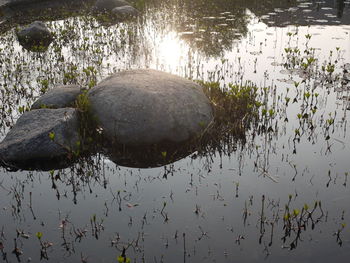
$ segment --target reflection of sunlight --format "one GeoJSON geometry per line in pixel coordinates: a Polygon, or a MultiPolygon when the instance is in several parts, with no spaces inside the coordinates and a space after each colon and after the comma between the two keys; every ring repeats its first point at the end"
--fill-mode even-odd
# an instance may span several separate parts
{"type": "Polygon", "coordinates": [[[160,39],[158,43],[158,48],[156,56],[157,58],[157,66],[164,67],[168,67],[164,70],[173,70],[179,67],[184,62],[184,58],[187,53],[188,48],[175,32],[171,32],[160,39]]]}

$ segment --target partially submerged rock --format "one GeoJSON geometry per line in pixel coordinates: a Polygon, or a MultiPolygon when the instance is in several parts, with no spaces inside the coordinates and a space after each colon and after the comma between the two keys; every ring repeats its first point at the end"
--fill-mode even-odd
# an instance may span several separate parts
{"type": "Polygon", "coordinates": [[[3,0],[1,1],[0,2],[0,6],[5,5],[9,6],[18,5],[24,5],[30,3],[37,3],[45,1],[46,0],[3,0]]]}
{"type": "Polygon", "coordinates": [[[38,169],[43,170],[64,168],[78,157],[87,155],[93,152],[100,152],[105,154],[118,164],[133,167],[151,167],[160,166],[173,162],[186,156],[195,150],[197,140],[192,140],[204,132],[213,119],[213,114],[211,104],[203,92],[202,87],[191,81],[171,74],[153,70],[131,70],[118,73],[106,79],[86,93],[81,94],[79,86],[74,85],[57,87],[40,98],[34,104],[31,111],[24,113],[0,144],[0,165],[16,169],[38,169]],[[104,141],[101,141],[100,131],[102,131],[104,141]],[[69,106],[79,106],[76,110],[69,106]]]}
{"type": "Polygon", "coordinates": [[[130,6],[130,3],[124,0],[97,0],[94,7],[94,10],[98,12],[111,12],[114,8],[119,7],[126,6],[130,6]]]}
{"type": "Polygon", "coordinates": [[[72,17],[85,15],[90,12],[93,5],[95,4],[96,0],[16,0],[0,0],[0,34],[4,33],[12,29],[16,25],[25,26],[23,25],[28,25],[35,21],[52,21],[65,20],[72,17]]]}
{"type": "Polygon", "coordinates": [[[93,9],[97,15],[96,18],[102,25],[107,26],[115,25],[117,23],[129,18],[139,15],[139,11],[130,5],[131,4],[124,0],[97,0],[93,9]]]}
{"type": "Polygon", "coordinates": [[[123,6],[119,7],[116,7],[112,9],[112,14],[119,18],[123,18],[135,16],[139,15],[139,11],[133,7],[131,6],[123,6]]]}
{"type": "Polygon", "coordinates": [[[30,111],[23,114],[18,120],[16,124],[10,131],[5,138],[0,144],[0,161],[3,166],[8,167],[26,169],[36,169],[47,170],[53,167],[58,168],[68,161],[73,153],[79,149],[79,128],[78,115],[75,109],[69,108],[63,109],[42,109],[30,111]]]}
{"type": "Polygon", "coordinates": [[[44,23],[40,21],[35,21],[17,33],[17,36],[19,41],[22,46],[31,51],[45,51],[53,40],[53,38],[52,34],[44,23]]]}
{"type": "Polygon", "coordinates": [[[203,92],[201,86],[191,81],[171,74],[153,70],[131,70],[118,73],[106,79],[90,90],[88,94],[91,105],[91,111],[96,117],[101,127],[106,138],[118,144],[123,144],[131,146],[147,145],[165,143],[180,143],[191,139],[196,136],[200,135],[213,120],[213,114],[211,104],[203,92]]]}
{"type": "Polygon", "coordinates": [[[81,90],[80,86],[76,85],[64,85],[62,86],[58,86],[49,91],[38,99],[32,106],[31,108],[33,109],[48,108],[54,109],[71,107],[75,107],[76,100],[79,94],[81,94],[81,90]]]}

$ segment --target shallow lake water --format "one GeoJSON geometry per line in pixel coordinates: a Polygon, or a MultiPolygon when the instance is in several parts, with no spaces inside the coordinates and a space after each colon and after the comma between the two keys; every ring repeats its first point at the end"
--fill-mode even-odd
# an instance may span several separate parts
{"type": "MultiPolygon", "coordinates": [[[[350,106],[350,1],[190,1],[170,0],[166,1],[138,1],[133,3],[142,11],[140,17],[118,23],[101,17],[77,14],[46,21],[49,27],[57,36],[46,52],[37,53],[26,50],[18,43],[15,32],[16,25],[7,17],[0,25],[0,109],[1,139],[20,116],[42,94],[57,84],[77,83],[83,86],[92,86],[113,72],[133,68],[154,68],[195,80],[218,81],[224,89],[230,83],[244,85],[249,82],[256,84],[263,105],[259,111],[259,121],[246,128],[244,139],[235,137],[218,151],[205,154],[194,153],[174,163],[159,168],[139,169],[120,166],[100,154],[66,169],[47,172],[35,171],[0,171],[0,249],[3,262],[40,262],[117,262],[123,250],[131,262],[346,262],[350,257],[349,203],[350,191],[348,184],[350,146],[348,110],[350,106]]],[[[29,17],[24,21],[34,21],[38,17],[29,17]]]]}

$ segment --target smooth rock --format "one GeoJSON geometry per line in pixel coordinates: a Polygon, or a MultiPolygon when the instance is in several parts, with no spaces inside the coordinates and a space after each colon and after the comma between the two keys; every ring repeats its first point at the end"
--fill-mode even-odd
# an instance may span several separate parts
{"type": "Polygon", "coordinates": [[[133,7],[131,6],[124,6],[120,7],[117,7],[112,10],[112,12],[115,16],[123,18],[126,17],[136,16],[139,15],[139,11],[133,7]]]}
{"type": "Polygon", "coordinates": [[[117,144],[123,144],[131,146],[135,146],[166,143],[177,143],[186,141],[197,135],[201,134],[213,119],[213,114],[211,105],[203,91],[201,86],[189,80],[164,72],[153,70],[131,70],[118,73],[104,80],[88,92],[92,112],[95,116],[101,127],[105,136],[117,144]]]}
{"type": "Polygon", "coordinates": [[[0,6],[5,6],[5,5],[7,6],[22,5],[34,3],[37,3],[42,2],[47,0],[0,0],[0,6]]]}
{"type": "MultiPolygon", "coordinates": [[[[75,109],[69,108],[63,109],[40,109],[27,112],[20,117],[14,127],[9,132],[0,144],[0,161],[3,166],[25,169],[43,169],[48,168],[46,162],[51,162],[69,159],[69,155],[78,149],[77,143],[80,139],[79,132],[79,128],[78,115],[75,109]],[[53,139],[48,136],[51,133],[55,134],[53,139]]],[[[55,167],[59,167],[58,162],[55,167]]]]}
{"type": "Polygon", "coordinates": [[[52,34],[44,23],[40,21],[35,21],[17,33],[17,36],[19,41],[21,45],[30,50],[34,49],[33,51],[37,51],[46,50],[47,48],[53,40],[53,38],[52,34]],[[35,50],[36,47],[37,50],[35,50]]]}
{"type": "Polygon", "coordinates": [[[71,107],[75,107],[75,103],[77,98],[80,93],[81,95],[81,90],[80,86],[76,85],[65,85],[63,86],[59,86],[55,87],[42,96],[32,105],[31,109],[49,108],[54,109],[71,107]]]}
{"type": "Polygon", "coordinates": [[[96,11],[103,12],[111,12],[114,8],[118,7],[127,6],[131,6],[129,5],[131,4],[124,0],[97,0],[94,8],[96,11]]]}
{"type": "Polygon", "coordinates": [[[65,20],[72,17],[83,16],[90,12],[93,5],[95,4],[96,0],[32,0],[8,1],[8,3],[0,0],[0,35],[12,29],[18,25],[27,25],[35,21],[54,21],[65,20]]]}

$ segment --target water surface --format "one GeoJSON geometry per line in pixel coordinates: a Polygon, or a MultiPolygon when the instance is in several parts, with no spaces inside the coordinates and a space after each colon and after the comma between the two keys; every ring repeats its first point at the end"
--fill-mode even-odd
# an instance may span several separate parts
{"type": "MultiPolygon", "coordinates": [[[[58,20],[47,19],[48,26],[56,33],[56,39],[44,53],[33,53],[21,47],[16,38],[15,26],[9,19],[0,36],[1,137],[5,136],[23,110],[29,107],[38,96],[58,84],[76,83],[90,87],[113,72],[133,68],[151,68],[165,71],[196,80],[219,81],[224,88],[228,83],[245,84],[250,81],[259,87],[259,97],[264,104],[260,111],[260,120],[245,131],[245,140],[237,138],[222,146],[222,150],[204,155],[196,153],[167,166],[149,169],[137,169],[119,166],[103,156],[95,156],[89,161],[79,163],[68,169],[48,172],[8,172],[3,169],[0,174],[0,240],[4,262],[28,261],[37,262],[42,258],[52,262],[116,262],[124,247],[131,262],[312,262],[345,261],[350,255],[349,210],[348,159],[350,155],[348,127],[350,52],[350,24],[349,17],[350,3],[346,1],[173,1],[139,1],[135,3],[142,12],[141,16],[130,21],[118,22],[88,15],[61,16],[58,20]],[[23,254],[17,257],[12,251],[16,246],[23,254]],[[35,235],[42,232],[41,243],[35,235]]],[[[37,17],[27,17],[28,22],[37,17]]]]}

